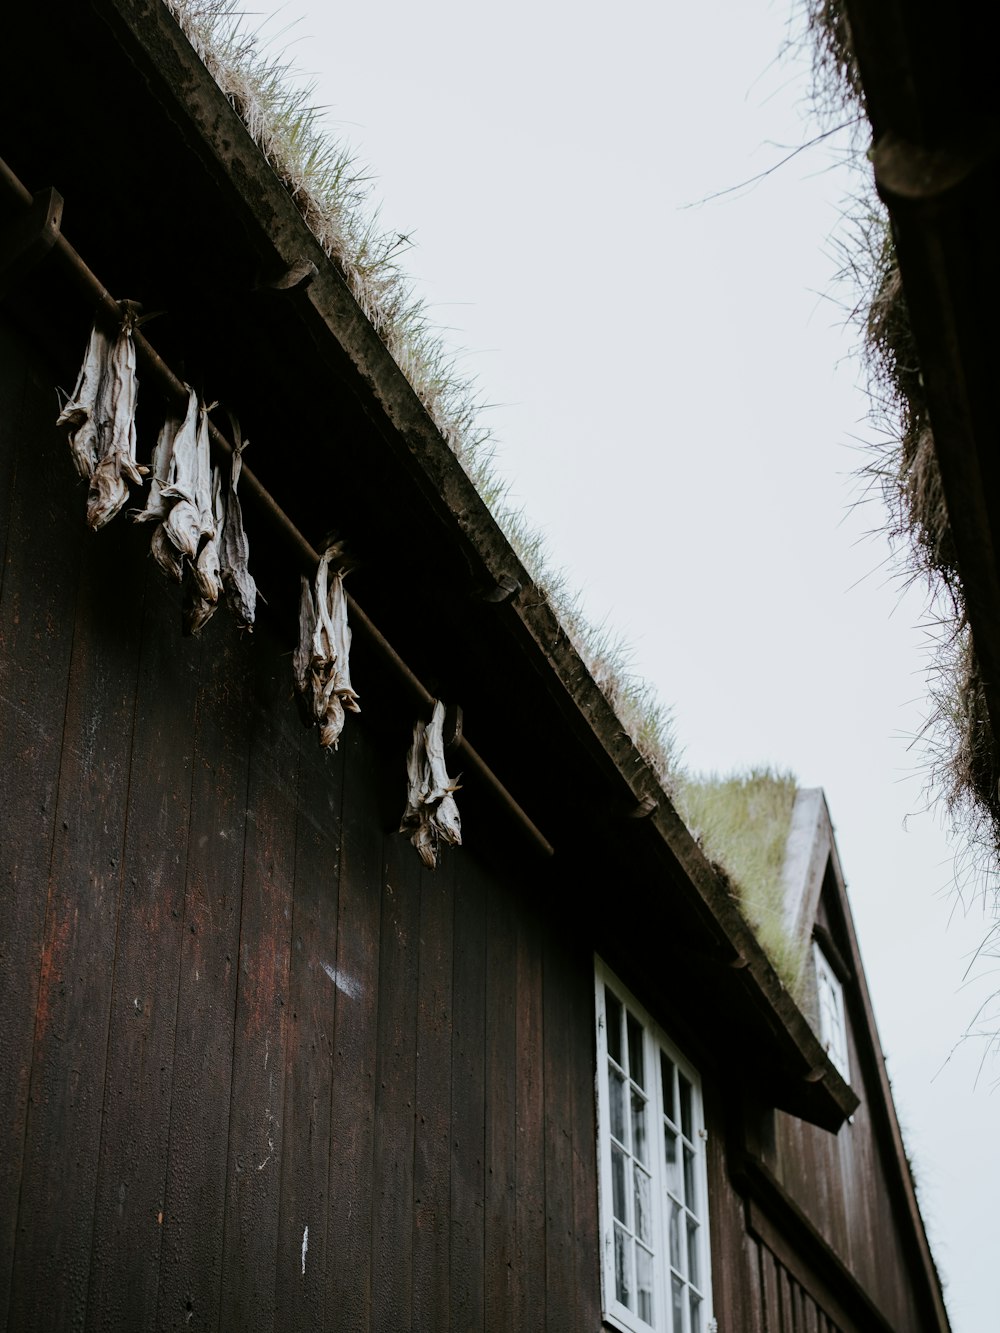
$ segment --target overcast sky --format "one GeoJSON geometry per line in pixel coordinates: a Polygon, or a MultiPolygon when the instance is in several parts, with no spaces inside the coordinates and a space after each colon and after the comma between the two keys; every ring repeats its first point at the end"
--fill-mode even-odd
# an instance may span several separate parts
{"type": "Polygon", "coordinates": [[[835,252],[840,215],[857,184],[843,165],[844,136],[800,155],[751,189],[688,207],[765,170],[819,129],[807,116],[808,54],[778,59],[789,32],[790,0],[704,0],[696,5],[509,2],[489,8],[452,0],[331,6],[323,0],[290,0],[265,27],[318,82],[316,98],[373,173],[385,228],[413,235],[409,268],[468,372],[478,376],[500,447],[497,463],[598,620],[606,618],[635,644],[635,666],[673,707],[679,739],[692,768],[728,771],[768,761],[827,791],[895,1096],[956,1333],[996,1330],[997,1063],[981,1066],[984,1042],[961,1039],[997,980],[988,961],[972,961],[989,927],[979,900],[960,904],[953,893],[953,849],[923,800],[918,733],[925,717],[925,596],[892,576],[878,502],[859,505],[860,442],[873,440],[851,330],[845,329],[835,252]]]}

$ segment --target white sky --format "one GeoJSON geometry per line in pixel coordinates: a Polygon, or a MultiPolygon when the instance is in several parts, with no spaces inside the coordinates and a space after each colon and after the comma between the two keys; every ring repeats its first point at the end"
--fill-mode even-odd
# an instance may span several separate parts
{"type": "Polygon", "coordinates": [[[808,56],[780,61],[791,0],[708,0],[680,7],[626,0],[618,6],[513,1],[491,8],[450,0],[329,7],[323,0],[290,0],[265,28],[317,82],[316,99],[375,174],[384,227],[415,236],[408,267],[494,408],[487,417],[502,445],[498,464],[599,620],[606,617],[635,644],[635,664],[672,706],[688,763],[722,771],[770,761],[827,790],[889,1069],[955,1333],[996,1329],[996,1187],[1000,1177],[993,1063],[979,1073],[983,1042],[959,1042],[994,983],[983,961],[964,974],[988,927],[979,903],[965,914],[949,893],[953,855],[935,818],[922,809],[920,763],[908,744],[924,720],[924,602],[888,574],[877,503],[855,508],[858,439],[872,439],[850,333],[837,306],[830,238],[853,182],[826,146],[806,152],[751,190],[694,209],[683,206],[762,171],[817,130],[807,118],[808,56]]]}

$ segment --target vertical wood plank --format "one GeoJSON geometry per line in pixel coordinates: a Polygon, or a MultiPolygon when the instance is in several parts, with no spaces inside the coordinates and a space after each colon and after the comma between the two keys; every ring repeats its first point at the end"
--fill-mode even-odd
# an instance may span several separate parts
{"type": "MultiPolygon", "coordinates": [[[[83,1327],[89,1280],[112,988],[111,981],[123,867],[124,833],[145,568],[129,529],[105,532],[94,540],[82,527],[82,513],[57,519],[87,540],[62,546],[59,568],[48,569],[43,555],[33,572],[43,583],[25,592],[20,632],[40,631],[30,685],[42,731],[64,730],[49,877],[34,865],[22,906],[42,903],[47,879],[49,891],[41,969],[28,979],[31,997],[37,976],[38,1003],[22,1191],[9,1326],[20,1330],[83,1327]],[[80,586],[73,631],[69,697],[66,705],[48,690],[61,674],[50,657],[71,626],[65,566],[67,547],[80,556],[80,586]]],[[[50,781],[40,755],[24,756],[23,783],[31,792],[37,775],[50,781]]],[[[21,477],[46,484],[44,449],[35,460],[42,469],[22,468],[21,477]]],[[[34,561],[32,536],[27,533],[16,542],[26,559],[34,561]]],[[[38,449],[39,431],[26,431],[26,447],[38,449]]],[[[51,498],[58,495],[61,485],[51,476],[51,498]]],[[[39,510],[23,515],[37,525],[39,510]]],[[[7,580],[5,602],[17,585],[7,580]]]]}
{"type": "Polygon", "coordinates": [[[779,1278],[776,1262],[773,1255],[762,1243],[759,1248],[765,1324],[764,1325],[765,1333],[783,1333],[779,1293],[779,1278]]]}
{"type": "Polygon", "coordinates": [[[336,986],[331,978],[336,958],[339,869],[344,752],[324,753],[311,735],[302,735],[299,775],[289,1017],[282,1156],[280,1217],[275,1299],[279,1329],[320,1329],[324,1318],[328,1171],[330,1152],[330,1107],[336,986]]]}
{"type": "Polygon", "coordinates": [[[397,835],[385,838],[382,895],[374,1168],[373,1173],[372,1253],[373,1271],[372,1329],[384,1333],[411,1327],[413,1211],[414,1110],[416,1055],[417,956],[420,906],[420,863],[407,839],[397,835]]]}
{"type": "Polygon", "coordinates": [[[249,761],[249,723],[252,695],[249,656],[261,643],[234,645],[232,621],[217,616],[204,631],[203,678],[198,700],[180,970],[157,1327],[163,1331],[215,1328],[219,1309],[234,1030],[249,761]]]}
{"type": "Polygon", "coordinates": [[[412,1327],[415,1333],[448,1333],[450,1326],[450,1204],[451,1170],[450,1130],[451,1112],[452,959],[457,857],[447,857],[437,872],[421,874],[417,1016],[417,1048],[415,1109],[412,1327]]]}
{"type": "Polygon", "coordinates": [[[572,1220],[572,1112],[568,1066],[571,1026],[568,1009],[570,980],[565,953],[560,943],[550,936],[546,942],[543,979],[544,1013],[545,1217],[546,1333],[573,1333],[575,1304],[572,1220]]]}
{"type": "Polygon", "coordinates": [[[487,1014],[486,1046],[485,1307],[486,1328],[492,1333],[511,1333],[516,1328],[513,1297],[514,1269],[516,1256],[516,1083],[511,1074],[516,1067],[516,978],[517,946],[516,920],[508,887],[492,882],[488,895],[486,978],[487,1014]]]}
{"type": "Polygon", "coordinates": [[[378,808],[377,760],[361,727],[347,727],[341,745],[346,748],[343,805],[343,826],[337,935],[334,1073],[331,1095],[331,1147],[329,1177],[327,1296],[324,1327],[332,1333],[345,1329],[364,1331],[370,1328],[372,1289],[371,1253],[372,1177],[374,1146],[375,1076],[379,991],[380,889],[383,833],[374,813],[378,808]]]}
{"type": "MultiPolygon", "coordinates": [[[[3,561],[0,575],[0,752],[4,760],[0,770],[0,1028],[0,1326],[5,1326],[11,1294],[19,1195],[26,1158],[26,1136],[39,983],[39,960],[43,958],[49,874],[58,816],[56,806],[71,658],[77,566],[50,537],[70,524],[67,478],[53,463],[52,399],[29,374],[23,357],[5,341],[0,409],[9,413],[0,426],[0,513],[3,561]]],[[[37,1217],[19,1228],[19,1245],[30,1253],[27,1267],[46,1250],[37,1217]]],[[[35,1302],[41,1293],[22,1288],[22,1301],[35,1302]]],[[[45,1173],[44,1159],[35,1159],[34,1179],[45,1173]]],[[[22,1302],[12,1326],[27,1313],[22,1302]]]]}
{"type": "Polygon", "coordinates": [[[220,1324],[224,1328],[271,1329],[274,1324],[275,1282],[282,1145],[292,899],[294,866],[299,725],[281,664],[255,659],[255,700],[249,776],[227,1179],[227,1204],[223,1245],[220,1324]]]}
{"type": "Polygon", "coordinates": [[[13,513],[19,442],[25,435],[24,420],[27,374],[26,361],[18,341],[4,325],[0,324],[0,419],[0,602],[2,602],[4,577],[7,561],[7,540],[13,513]]]}
{"type": "Polygon", "coordinates": [[[572,1155],[574,1289],[576,1294],[576,1323],[578,1328],[599,1327],[601,1316],[600,1229],[598,1205],[596,1100],[595,1096],[596,1044],[593,961],[590,952],[574,954],[577,961],[569,994],[569,1016],[571,1033],[567,1048],[572,1106],[572,1155]]]}
{"type": "Polygon", "coordinates": [[[179,639],[176,600],[168,594],[158,570],[146,560],[147,588],[132,750],[128,804],[101,1134],[87,1328],[126,1332],[155,1324],[164,1200],[191,787],[191,752],[200,644],[179,639]]]}
{"type": "Polygon", "coordinates": [[[474,874],[465,874],[460,866],[455,902],[453,996],[451,1148],[451,1327],[470,1333],[484,1328],[484,1219],[483,1214],[485,1123],[485,981],[486,969],[485,896],[482,884],[474,874]]]}
{"type": "Polygon", "coordinates": [[[517,990],[517,1045],[515,1075],[516,1121],[515,1177],[516,1181],[516,1258],[513,1286],[513,1305],[518,1328],[546,1327],[546,1297],[543,1264],[539,1258],[545,1254],[545,1186],[543,976],[541,934],[537,919],[523,910],[518,919],[516,976],[517,990]]]}

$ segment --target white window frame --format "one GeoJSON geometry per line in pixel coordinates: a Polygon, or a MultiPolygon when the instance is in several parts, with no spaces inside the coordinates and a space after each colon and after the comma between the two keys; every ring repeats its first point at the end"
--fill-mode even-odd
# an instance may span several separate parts
{"type": "Polygon", "coordinates": [[[619,980],[597,959],[596,966],[598,1162],[603,1313],[608,1324],[624,1333],[706,1333],[715,1328],[712,1307],[705,1127],[699,1074],[619,980]],[[622,1063],[615,1061],[609,1051],[606,987],[622,1007],[627,1033],[615,1043],[622,1063]],[[616,1268],[616,1226],[622,1253],[630,1267],[632,1306],[619,1299],[616,1268]],[[617,1120],[625,1141],[612,1137],[612,1103],[609,1079],[625,1087],[626,1107],[617,1120]],[[651,1320],[641,1314],[636,1265],[642,1263],[652,1274],[647,1289],[652,1301],[651,1320]],[[642,1088],[631,1080],[627,1018],[631,1017],[633,1043],[642,1049],[642,1088]],[[661,1052],[671,1065],[671,1105],[667,1106],[663,1093],[661,1052]],[[679,1122],[682,1081],[690,1091],[686,1127],[679,1122]],[[633,1100],[639,1107],[639,1138],[646,1146],[648,1161],[643,1162],[631,1111],[633,1100]],[[675,1318],[675,1292],[682,1298],[680,1319],[675,1318]],[[677,1162],[672,1168],[667,1159],[668,1140],[677,1162]],[[701,1299],[693,1321],[691,1294],[701,1299]],[[626,1222],[615,1219],[616,1196],[626,1222]],[[613,1175],[612,1148],[619,1168],[613,1175]],[[670,1228],[671,1217],[676,1221],[673,1237],[670,1228]],[[637,1217],[647,1212],[645,1224],[637,1217]]]}
{"type": "Polygon", "coordinates": [[[818,941],[813,940],[813,955],[816,979],[816,999],[820,1038],[832,1063],[846,1082],[850,1083],[850,1069],[847,1036],[846,1016],[842,983],[818,941]]]}

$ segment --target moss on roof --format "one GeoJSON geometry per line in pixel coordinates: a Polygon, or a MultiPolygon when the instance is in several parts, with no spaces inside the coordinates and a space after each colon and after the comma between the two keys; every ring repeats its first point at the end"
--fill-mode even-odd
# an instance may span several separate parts
{"type": "Polygon", "coordinates": [[[801,943],[793,939],[785,927],[782,873],[798,784],[791,773],[756,767],[740,774],[685,777],[678,783],[677,802],[683,818],[713,864],[724,875],[741,910],[755,930],[784,984],[798,999],[803,959],[801,943]]]}

